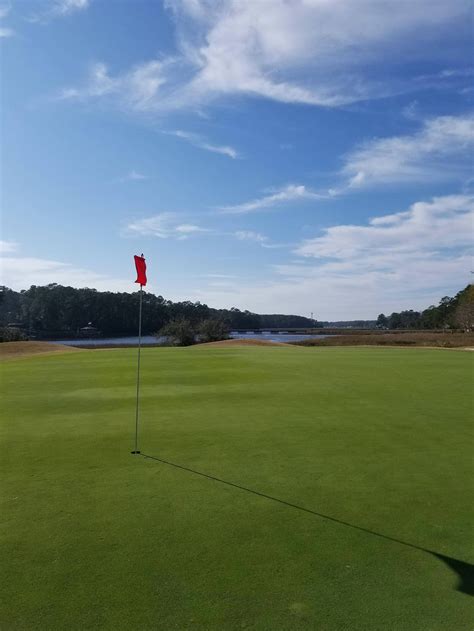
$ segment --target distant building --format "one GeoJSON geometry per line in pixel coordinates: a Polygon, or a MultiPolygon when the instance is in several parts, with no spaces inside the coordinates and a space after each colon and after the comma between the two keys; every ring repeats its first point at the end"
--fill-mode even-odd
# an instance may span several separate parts
{"type": "Polygon", "coordinates": [[[26,329],[26,325],[24,323],[20,322],[11,322],[13,323],[8,323],[7,326],[8,328],[17,329],[24,331],[26,329]]]}
{"type": "Polygon", "coordinates": [[[93,337],[97,337],[101,334],[100,333],[99,329],[94,326],[89,321],[88,325],[83,327],[79,329],[78,333],[80,337],[84,337],[88,338],[93,337]]]}

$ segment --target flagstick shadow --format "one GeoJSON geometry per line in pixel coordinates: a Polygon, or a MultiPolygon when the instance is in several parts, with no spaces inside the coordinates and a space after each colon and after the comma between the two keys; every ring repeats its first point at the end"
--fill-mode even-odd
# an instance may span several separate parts
{"type": "Polygon", "coordinates": [[[458,580],[456,590],[467,595],[474,596],[474,565],[436,552],[408,542],[374,531],[304,507],[295,504],[235,483],[193,469],[188,467],[153,456],[142,453],[142,457],[156,461],[208,479],[278,503],[297,510],[303,512],[313,515],[325,520],[383,539],[432,555],[444,563],[457,574],[458,580]]]}

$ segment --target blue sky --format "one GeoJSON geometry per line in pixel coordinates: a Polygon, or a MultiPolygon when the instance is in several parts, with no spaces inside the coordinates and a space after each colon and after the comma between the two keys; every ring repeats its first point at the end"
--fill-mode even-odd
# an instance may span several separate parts
{"type": "Polygon", "coordinates": [[[150,290],[167,298],[199,300],[212,306],[309,315],[312,311],[320,319],[374,318],[381,312],[424,307],[458,291],[471,280],[474,127],[471,0],[419,0],[394,3],[390,0],[80,0],[23,1],[0,4],[0,37],[2,78],[1,235],[2,284],[18,289],[51,282],[107,290],[134,291],[133,254],[143,252],[148,260],[150,290]]]}

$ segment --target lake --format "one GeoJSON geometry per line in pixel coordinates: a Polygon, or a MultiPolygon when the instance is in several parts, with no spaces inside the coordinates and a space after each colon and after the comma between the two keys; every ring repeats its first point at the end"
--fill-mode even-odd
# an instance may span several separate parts
{"type": "MultiPolygon", "coordinates": [[[[108,346],[133,346],[138,345],[138,336],[133,336],[129,337],[109,338],[74,339],[54,340],[54,343],[62,344],[79,347],[82,346],[95,346],[99,347],[108,346]]],[[[290,333],[262,333],[256,334],[252,332],[244,333],[231,332],[232,339],[255,339],[279,342],[294,342],[309,339],[324,339],[329,335],[288,334],[290,333]]],[[[142,345],[147,346],[165,343],[167,338],[163,337],[147,336],[142,336],[142,345]]]]}

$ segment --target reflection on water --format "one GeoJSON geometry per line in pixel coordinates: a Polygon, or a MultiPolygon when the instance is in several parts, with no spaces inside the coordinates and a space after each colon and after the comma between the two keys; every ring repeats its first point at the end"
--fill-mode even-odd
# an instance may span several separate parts
{"type": "Polygon", "coordinates": [[[252,332],[246,333],[240,333],[232,332],[231,337],[235,339],[254,339],[279,342],[294,342],[309,339],[322,339],[328,337],[328,335],[315,335],[301,334],[279,333],[265,333],[256,334],[252,332]]]}
{"type": "MultiPolygon", "coordinates": [[[[294,342],[312,338],[320,339],[328,337],[327,335],[292,334],[286,333],[261,333],[257,334],[252,332],[242,333],[232,332],[230,336],[234,339],[256,339],[268,341],[285,342],[294,342]]],[[[95,346],[99,347],[106,346],[117,346],[138,345],[138,336],[133,336],[129,337],[107,338],[76,339],[54,340],[55,343],[73,346],[95,346]]],[[[142,336],[142,345],[146,346],[166,343],[166,337],[158,337],[147,335],[149,336],[142,336]]]]}

